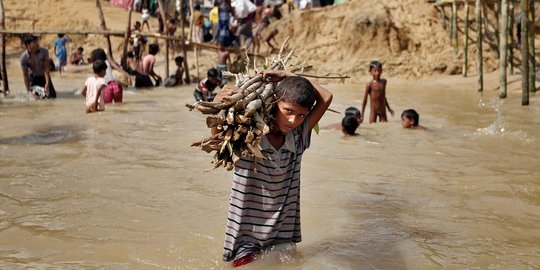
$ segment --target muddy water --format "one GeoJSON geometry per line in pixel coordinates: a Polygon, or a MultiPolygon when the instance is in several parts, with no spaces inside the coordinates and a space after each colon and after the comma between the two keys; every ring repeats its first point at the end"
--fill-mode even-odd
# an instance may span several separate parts
{"type": "MultiPolygon", "coordinates": [[[[303,240],[295,251],[283,250],[270,253],[245,269],[532,269],[540,267],[540,167],[538,161],[540,150],[540,99],[532,95],[530,107],[520,107],[520,93],[512,92],[504,103],[494,97],[496,92],[488,89],[482,97],[475,92],[473,78],[460,85],[450,84],[446,78],[432,81],[393,83],[387,98],[397,114],[411,106],[421,113],[421,125],[428,127],[427,131],[402,130],[398,117],[391,118],[389,123],[372,125],[362,124],[359,130],[361,136],[344,138],[339,132],[324,130],[313,136],[312,146],[304,157],[302,181],[302,212],[303,240]]],[[[108,106],[105,112],[85,116],[83,100],[72,92],[83,82],[82,75],[67,74],[63,79],[54,78],[61,97],[51,101],[29,102],[17,90],[0,104],[0,269],[225,269],[230,267],[221,261],[222,248],[231,174],[222,170],[206,172],[211,156],[188,145],[208,134],[201,115],[186,110],[183,105],[191,100],[192,87],[125,92],[125,103],[108,106]]],[[[332,108],[342,111],[350,105],[360,105],[362,88],[352,85],[328,85],[336,96],[332,108]]],[[[341,115],[328,113],[322,121],[322,126],[340,121],[341,115]]],[[[20,89],[21,82],[14,78],[14,89],[20,89]]]]}

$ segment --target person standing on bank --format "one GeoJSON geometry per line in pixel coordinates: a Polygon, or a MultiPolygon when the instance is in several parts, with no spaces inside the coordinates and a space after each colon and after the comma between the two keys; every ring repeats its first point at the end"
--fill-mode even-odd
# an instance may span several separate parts
{"type": "Polygon", "coordinates": [[[35,98],[56,98],[56,93],[50,77],[49,68],[49,54],[48,50],[39,46],[38,37],[31,35],[23,36],[23,41],[25,45],[26,49],[20,57],[20,63],[23,73],[24,83],[27,91],[35,98]],[[32,86],[39,86],[44,88],[45,97],[41,97],[33,93],[32,86]]]}

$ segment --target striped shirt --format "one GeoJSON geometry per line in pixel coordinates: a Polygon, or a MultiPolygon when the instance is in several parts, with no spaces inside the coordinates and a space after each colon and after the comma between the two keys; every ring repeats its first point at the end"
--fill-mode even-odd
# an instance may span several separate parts
{"type": "Polygon", "coordinates": [[[300,126],[287,133],[285,137],[285,142],[278,151],[269,143],[266,136],[262,138],[259,147],[267,159],[242,158],[235,165],[225,238],[223,261],[235,260],[256,252],[260,251],[264,248],[283,242],[301,242],[300,215],[300,181],[301,161],[304,150],[309,147],[311,132],[306,119],[300,126]]]}

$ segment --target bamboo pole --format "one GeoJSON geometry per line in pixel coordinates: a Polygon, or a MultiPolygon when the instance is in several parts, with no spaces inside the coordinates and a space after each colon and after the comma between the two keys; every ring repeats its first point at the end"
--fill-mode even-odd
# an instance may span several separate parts
{"type": "Polygon", "coordinates": [[[508,60],[510,69],[509,70],[510,75],[514,75],[514,48],[515,44],[514,35],[514,21],[515,13],[514,4],[512,1],[510,4],[509,19],[509,23],[508,27],[509,31],[508,38],[509,36],[509,55],[508,60]]]}
{"type": "Polygon", "coordinates": [[[199,59],[198,46],[195,46],[194,51],[196,64],[195,62],[196,68],[197,79],[201,80],[200,79],[199,68],[199,59]]]}
{"type": "Polygon", "coordinates": [[[476,0],[476,21],[477,35],[476,39],[477,51],[477,60],[478,86],[478,91],[481,92],[483,91],[483,58],[482,29],[482,1],[480,0],[476,0]]]}
{"type": "Polygon", "coordinates": [[[535,7],[534,0],[529,0],[529,11],[528,15],[529,27],[529,38],[528,42],[529,46],[529,90],[531,92],[536,92],[536,69],[535,46],[535,7]]]}
{"type": "Polygon", "coordinates": [[[452,3],[452,32],[451,30],[452,35],[451,39],[453,48],[454,48],[454,58],[457,58],[458,53],[457,28],[457,8],[456,1],[454,0],[452,3]]]}
{"type": "MultiPolygon", "coordinates": [[[[9,88],[7,71],[6,60],[6,35],[2,33],[1,38],[2,47],[1,62],[1,68],[2,82],[4,94],[5,96],[10,92],[9,88]]],[[[3,31],[5,28],[5,17],[3,0],[0,0],[0,27],[3,31]]]]}
{"type": "Polygon", "coordinates": [[[190,10],[190,22],[189,35],[188,39],[191,44],[193,34],[194,26],[194,13],[193,0],[189,0],[190,10]]]}
{"type": "Polygon", "coordinates": [[[131,34],[131,20],[133,8],[132,4],[128,9],[127,29],[126,30],[124,38],[123,52],[121,61],[122,67],[124,70],[128,70],[127,59],[127,49],[129,41],[131,34]]]}
{"type": "Polygon", "coordinates": [[[180,24],[181,30],[181,44],[184,61],[183,60],[184,65],[185,75],[185,79],[186,83],[190,83],[189,69],[187,55],[185,41],[186,41],[185,34],[185,17],[184,2],[185,1],[181,0],[180,11],[180,16],[181,26],[180,24]]]}
{"type": "Polygon", "coordinates": [[[74,30],[60,29],[38,30],[28,30],[6,29],[2,29],[0,32],[2,34],[23,35],[28,34],[43,35],[63,33],[69,35],[106,35],[113,36],[124,37],[126,31],[108,30],[74,30]]]}
{"type": "Polygon", "coordinates": [[[529,105],[529,82],[528,78],[529,70],[529,62],[527,60],[529,53],[528,39],[529,39],[528,29],[529,25],[528,21],[529,5],[529,0],[521,0],[521,42],[522,64],[521,68],[522,80],[522,105],[524,106],[529,105]]]}
{"type": "MultiPolygon", "coordinates": [[[[96,0],[96,5],[101,23],[101,28],[106,31],[107,29],[105,21],[105,19],[100,1],[101,0],[96,0]]],[[[114,61],[114,60],[110,38],[108,34],[105,34],[106,40],[107,40],[109,57],[114,61]]]]}
{"type": "Polygon", "coordinates": [[[502,0],[500,7],[501,13],[500,36],[499,35],[500,43],[499,52],[500,57],[499,62],[499,98],[506,98],[507,94],[507,48],[508,44],[507,41],[508,19],[508,0],[502,0]]]}
{"type": "Polygon", "coordinates": [[[495,16],[494,31],[495,43],[496,47],[495,50],[497,58],[501,59],[500,58],[500,30],[500,23],[501,5],[501,1],[503,0],[496,0],[495,4],[494,5],[494,18],[495,16]]]}
{"type": "Polygon", "coordinates": [[[443,30],[446,29],[446,18],[445,9],[443,5],[440,9],[441,16],[442,26],[443,30]]]}
{"type": "Polygon", "coordinates": [[[468,49],[469,29],[469,2],[465,0],[465,4],[464,29],[464,35],[463,40],[464,38],[463,51],[463,62],[462,75],[467,78],[468,66],[468,49]]]}
{"type": "MultiPolygon", "coordinates": [[[[168,30],[169,26],[168,14],[165,10],[164,5],[164,1],[162,0],[158,0],[158,3],[161,16],[162,20],[163,20],[167,38],[169,38],[170,35],[168,30]]],[[[165,78],[169,78],[169,39],[167,39],[165,43],[165,65],[166,63],[165,70],[165,74],[166,74],[165,78]]]]}

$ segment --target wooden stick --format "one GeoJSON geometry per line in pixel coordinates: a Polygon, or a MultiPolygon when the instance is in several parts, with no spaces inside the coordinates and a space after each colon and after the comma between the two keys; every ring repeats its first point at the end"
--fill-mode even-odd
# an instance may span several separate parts
{"type": "Polygon", "coordinates": [[[33,34],[38,35],[42,35],[55,34],[62,33],[70,35],[108,35],[115,36],[124,37],[126,31],[108,30],[66,30],[62,29],[42,30],[20,30],[4,29],[0,29],[0,33],[5,34],[20,35],[33,34]]]}
{"type": "Polygon", "coordinates": [[[188,39],[191,44],[193,34],[194,26],[194,13],[193,0],[189,0],[190,10],[190,22],[189,35],[188,39]]]}
{"type": "MultiPolygon", "coordinates": [[[[102,30],[107,30],[106,26],[105,19],[102,8],[100,2],[100,0],[96,0],[96,5],[100,19],[101,23],[101,26],[102,30]]],[[[109,35],[106,34],[104,35],[107,41],[109,57],[114,61],[112,47],[109,35]]]]}
{"type": "Polygon", "coordinates": [[[515,44],[514,35],[514,13],[515,15],[514,8],[514,4],[512,1],[510,4],[509,19],[509,23],[508,27],[509,31],[508,30],[509,36],[509,55],[508,60],[510,68],[509,71],[510,75],[514,75],[514,48],[515,44]]]}
{"type": "Polygon", "coordinates": [[[454,54],[454,58],[457,58],[458,52],[458,46],[457,23],[457,8],[456,1],[454,0],[452,3],[452,28],[451,34],[452,34],[451,38],[453,49],[454,54]]]}
{"type": "Polygon", "coordinates": [[[296,73],[296,75],[304,77],[313,78],[331,79],[346,79],[351,77],[347,75],[334,75],[336,76],[329,75],[316,75],[301,73],[296,73]]]}
{"type": "MultiPolygon", "coordinates": [[[[7,73],[6,58],[6,35],[2,33],[1,37],[2,49],[1,62],[1,66],[2,82],[4,94],[8,93],[9,91],[8,77],[7,73]]],[[[5,17],[3,0],[0,0],[0,27],[3,31],[5,28],[5,17]]]]}
{"type": "Polygon", "coordinates": [[[162,19],[164,24],[164,28],[167,38],[166,42],[165,43],[165,71],[166,75],[165,78],[169,78],[169,41],[170,35],[168,30],[169,26],[168,14],[165,10],[164,5],[164,1],[162,0],[158,0],[158,2],[160,13],[162,19]]]}
{"type": "Polygon", "coordinates": [[[528,15],[529,27],[529,80],[529,92],[536,92],[536,70],[535,47],[535,5],[533,0],[529,0],[529,11],[528,15]]]}
{"type": "Polygon", "coordinates": [[[462,73],[463,77],[467,77],[468,67],[468,50],[469,30],[469,3],[467,0],[465,3],[464,29],[464,34],[463,38],[464,42],[463,47],[463,60],[462,73]]]}
{"type": "Polygon", "coordinates": [[[476,39],[477,51],[477,64],[478,84],[478,91],[481,92],[483,91],[483,54],[482,49],[483,51],[482,36],[482,5],[481,0],[476,0],[476,4],[475,8],[476,14],[476,23],[477,35],[476,39]]]}
{"type": "Polygon", "coordinates": [[[180,10],[180,18],[181,24],[180,22],[181,34],[181,44],[184,61],[183,60],[185,75],[185,80],[188,85],[190,82],[189,70],[185,40],[186,42],[185,33],[185,13],[183,0],[181,1],[180,10]]]}
{"type": "Polygon", "coordinates": [[[499,62],[499,98],[506,98],[507,94],[507,50],[507,41],[508,19],[508,4],[507,0],[502,0],[500,8],[501,12],[500,37],[499,47],[500,53],[499,52],[500,57],[499,62]]]}
{"type": "Polygon", "coordinates": [[[529,70],[529,62],[527,60],[529,53],[529,48],[528,44],[529,40],[529,32],[528,34],[529,28],[528,18],[529,8],[529,0],[521,0],[521,42],[522,64],[521,68],[522,80],[522,105],[524,106],[529,105],[529,82],[528,78],[529,70]]]}
{"type": "Polygon", "coordinates": [[[133,9],[133,5],[128,8],[128,12],[127,27],[126,32],[124,38],[123,52],[121,61],[122,67],[124,70],[128,70],[127,59],[127,49],[129,41],[129,39],[131,35],[131,18],[133,9]]]}
{"type": "Polygon", "coordinates": [[[194,52],[195,56],[195,60],[197,79],[200,80],[199,69],[199,58],[198,47],[195,47],[194,52]]]}

